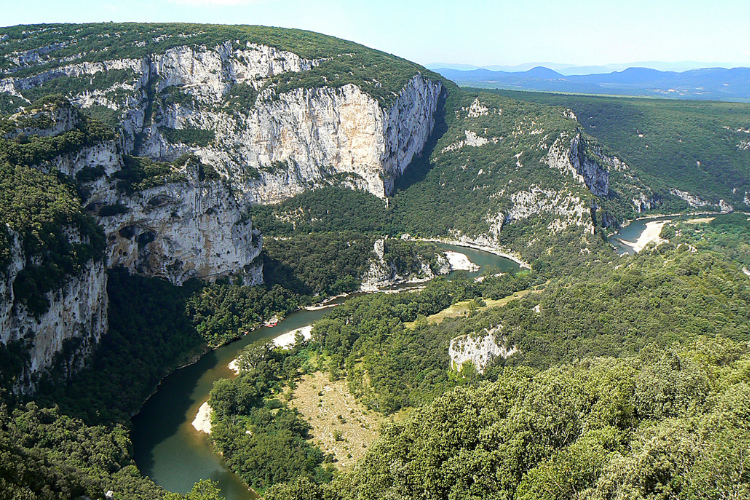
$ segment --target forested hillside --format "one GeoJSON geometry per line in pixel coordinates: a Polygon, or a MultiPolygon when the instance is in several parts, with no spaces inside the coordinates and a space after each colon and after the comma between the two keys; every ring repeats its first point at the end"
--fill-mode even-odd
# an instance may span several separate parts
{"type": "MultiPolygon", "coordinates": [[[[233,26],[174,23],[165,24],[111,23],[107,24],[50,24],[42,26],[18,26],[2,28],[4,37],[0,53],[0,69],[4,74],[21,78],[62,67],[68,62],[95,63],[120,59],[137,59],[155,54],[162,54],[177,47],[211,47],[229,42],[238,45],[253,44],[264,45],[291,52],[309,60],[321,60],[315,71],[305,73],[305,78],[297,78],[292,74],[277,79],[273,83],[281,87],[280,92],[299,87],[311,88],[369,82],[370,86],[364,88],[378,99],[388,103],[419,67],[414,63],[376,51],[355,43],[308,31],[257,26],[233,26]]],[[[108,90],[116,94],[115,84],[127,83],[136,74],[120,69],[120,73],[98,73],[100,78],[93,80],[86,77],[64,77],[54,79],[40,87],[33,87],[20,94],[31,101],[48,94],[77,94],[82,91],[108,90]]],[[[19,101],[3,92],[3,111],[12,111],[19,101]]],[[[253,101],[245,102],[237,101],[240,106],[253,105],[253,101]]],[[[119,98],[125,98],[124,88],[120,86],[119,98]]],[[[245,92],[259,93],[248,85],[245,92]]],[[[236,99],[246,98],[236,89],[236,99]]]]}
{"type": "Polygon", "coordinates": [[[750,270],[747,206],[750,114],[748,106],[465,90],[408,61],[346,41],[304,31],[248,26],[110,24],[0,27],[0,322],[0,499],[219,499],[216,484],[200,481],[188,495],[168,493],[137,470],[130,436],[131,418],[169,372],[276,319],[336,295],[356,293],[316,322],[309,338],[284,350],[265,340],[239,353],[237,377],[217,381],[210,395],[213,446],[242,481],[269,499],[468,498],[528,499],[543,498],[743,498],[750,495],[750,397],[750,270]],[[345,469],[313,436],[315,421],[292,404],[295,389],[315,376],[339,385],[361,408],[387,423],[356,465],[345,469]],[[638,215],[721,209],[738,213],[665,223],[661,241],[634,255],[618,256],[607,242],[607,233],[638,215]],[[445,252],[427,238],[458,242],[510,254],[525,266],[515,273],[482,268],[482,277],[450,276],[445,252]],[[420,281],[419,287],[368,293],[403,281],[420,281]]]}
{"type": "Polygon", "coordinates": [[[653,189],[675,189],[691,193],[700,197],[694,203],[718,204],[721,198],[738,210],[747,210],[747,194],[750,190],[750,149],[748,145],[750,130],[750,104],[742,103],[681,101],[654,99],[618,98],[603,96],[588,96],[505,91],[489,91],[505,96],[526,101],[570,108],[588,133],[594,135],[623,157],[653,189]]]}
{"type": "Polygon", "coordinates": [[[303,477],[290,485],[273,487],[265,498],[328,498],[377,499],[389,494],[404,498],[588,498],[742,498],[748,495],[747,450],[750,445],[748,427],[747,345],[724,340],[676,345],[666,350],[648,348],[635,357],[622,359],[590,357],[537,372],[526,369],[507,369],[496,381],[450,392],[414,412],[408,420],[385,428],[381,439],[354,471],[341,475],[331,485],[318,486],[303,477]]]}

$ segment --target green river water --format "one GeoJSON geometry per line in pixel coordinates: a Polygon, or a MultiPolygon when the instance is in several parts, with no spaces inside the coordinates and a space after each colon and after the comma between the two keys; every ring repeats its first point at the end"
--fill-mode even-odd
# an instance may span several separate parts
{"type": "MultiPolygon", "coordinates": [[[[192,422],[201,404],[206,401],[214,382],[219,379],[233,377],[234,373],[227,366],[245,346],[259,339],[271,338],[315,322],[327,313],[329,309],[316,310],[304,310],[293,313],[272,328],[263,327],[250,333],[237,341],[205,354],[196,363],[178,370],[166,377],[133,420],[133,438],[136,463],[141,471],[166,490],[183,493],[189,492],[196,481],[203,479],[218,481],[220,489],[227,500],[243,500],[257,498],[236,475],[227,469],[221,457],[214,452],[208,436],[195,430],[192,426],[192,422]]],[[[465,253],[470,261],[480,266],[480,271],[468,275],[477,276],[486,268],[493,266],[503,272],[519,269],[518,265],[511,260],[483,251],[440,243],[439,248],[465,253]]],[[[332,303],[343,303],[343,298],[332,303]]]]}

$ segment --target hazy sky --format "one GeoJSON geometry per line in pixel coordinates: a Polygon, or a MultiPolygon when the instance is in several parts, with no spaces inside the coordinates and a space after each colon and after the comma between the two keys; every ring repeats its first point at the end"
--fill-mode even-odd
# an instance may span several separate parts
{"type": "Polygon", "coordinates": [[[647,61],[692,61],[750,66],[750,0],[693,1],[689,0],[517,0],[513,1],[373,0],[362,2],[355,0],[128,0],[101,0],[96,2],[80,0],[0,0],[0,26],[32,23],[125,21],[144,22],[190,22],[236,24],[257,24],[307,29],[350,40],[398,55],[422,64],[438,62],[484,65],[509,65],[533,62],[548,62],[590,65],[647,61]]]}

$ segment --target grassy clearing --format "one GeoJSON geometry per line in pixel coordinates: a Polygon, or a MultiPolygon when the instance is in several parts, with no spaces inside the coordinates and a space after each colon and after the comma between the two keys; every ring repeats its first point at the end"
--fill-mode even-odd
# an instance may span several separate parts
{"type": "Polygon", "coordinates": [[[706,217],[704,218],[689,219],[684,222],[690,224],[698,224],[709,223],[715,219],[715,217],[706,217]]]}
{"type": "MultiPolygon", "coordinates": [[[[439,324],[447,318],[451,318],[463,316],[467,316],[471,310],[479,311],[494,307],[504,306],[509,302],[516,299],[521,298],[529,294],[532,290],[523,290],[498,300],[488,299],[483,299],[485,306],[477,307],[473,304],[473,300],[470,300],[458,302],[439,312],[427,317],[428,323],[432,323],[439,324]]],[[[413,328],[417,321],[404,323],[407,328],[413,328]]]]}
{"type": "Polygon", "coordinates": [[[363,457],[367,449],[379,435],[379,429],[384,417],[358,403],[349,391],[345,380],[330,381],[328,375],[322,372],[316,372],[302,377],[293,393],[290,404],[301,412],[312,428],[310,432],[312,443],[318,446],[326,453],[333,453],[340,468],[347,468],[363,457]]]}

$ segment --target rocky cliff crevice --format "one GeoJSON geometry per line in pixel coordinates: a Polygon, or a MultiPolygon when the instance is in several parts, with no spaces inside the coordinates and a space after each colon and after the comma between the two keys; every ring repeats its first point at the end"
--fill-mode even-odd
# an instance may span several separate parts
{"type": "Polygon", "coordinates": [[[605,155],[598,149],[590,147],[579,129],[575,136],[566,144],[566,136],[558,138],[550,148],[547,157],[547,162],[550,167],[558,169],[563,173],[568,173],[574,176],[578,182],[585,184],[594,196],[606,197],[609,192],[609,186],[610,174],[604,165],[616,168],[621,162],[618,158],[605,155]]]}

